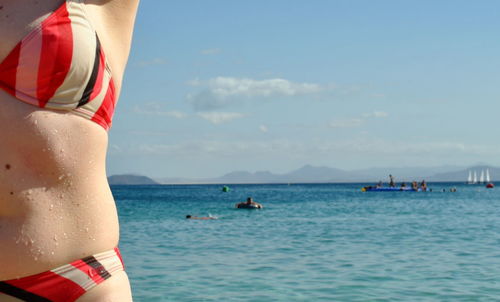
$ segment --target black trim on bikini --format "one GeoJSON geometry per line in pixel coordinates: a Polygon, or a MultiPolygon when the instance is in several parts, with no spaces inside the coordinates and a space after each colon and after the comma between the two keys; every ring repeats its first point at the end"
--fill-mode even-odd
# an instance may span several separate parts
{"type": "Polygon", "coordinates": [[[83,258],[82,261],[96,270],[99,275],[100,276],[104,279],[107,279],[111,277],[111,275],[97,259],[93,256],[88,256],[90,257],[83,258]]]}
{"type": "Polygon", "coordinates": [[[91,95],[95,86],[97,80],[100,64],[100,59],[101,45],[98,37],[96,32],[96,50],[94,63],[92,73],[88,81],[87,85],[79,102],[77,106],[78,107],[80,107],[88,103],[90,99],[90,95],[91,95]]]}
{"type": "Polygon", "coordinates": [[[52,301],[48,299],[29,292],[4,282],[0,282],[0,293],[3,293],[16,298],[20,299],[24,301],[35,302],[52,302],[52,301]]]}

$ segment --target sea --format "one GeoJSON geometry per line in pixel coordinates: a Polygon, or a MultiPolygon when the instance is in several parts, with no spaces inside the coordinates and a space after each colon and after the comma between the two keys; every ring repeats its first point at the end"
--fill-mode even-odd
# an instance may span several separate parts
{"type": "Polygon", "coordinates": [[[276,184],[228,185],[229,192],[222,191],[223,185],[187,185],[111,186],[118,208],[121,227],[120,247],[131,283],[134,301],[142,302],[175,301],[250,301],[254,302],[283,301],[500,301],[500,188],[488,189],[483,185],[469,185],[457,183],[429,183],[432,192],[362,192],[361,187],[367,184],[276,184]],[[235,204],[244,200],[250,196],[265,207],[260,210],[236,209],[235,204]],[[215,220],[188,220],[186,215],[215,217],[215,220]]]}

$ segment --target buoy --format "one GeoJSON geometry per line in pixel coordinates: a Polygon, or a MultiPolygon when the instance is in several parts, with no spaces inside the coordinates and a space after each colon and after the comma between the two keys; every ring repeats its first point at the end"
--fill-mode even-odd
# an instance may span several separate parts
{"type": "Polygon", "coordinates": [[[222,191],[224,192],[228,192],[230,190],[228,186],[223,186],[222,191]]]}
{"type": "Polygon", "coordinates": [[[492,183],[488,183],[486,186],[486,188],[494,188],[494,184],[492,183]]]}

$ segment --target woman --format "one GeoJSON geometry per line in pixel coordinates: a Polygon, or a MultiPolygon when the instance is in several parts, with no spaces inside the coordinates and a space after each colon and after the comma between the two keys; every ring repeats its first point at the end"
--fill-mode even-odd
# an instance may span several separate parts
{"type": "Polygon", "coordinates": [[[131,301],[130,285],[118,249],[119,231],[117,213],[105,172],[105,160],[109,128],[115,104],[121,88],[122,78],[129,52],[135,16],[139,0],[5,0],[0,3],[0,260],[0,301],[131,301]]]}

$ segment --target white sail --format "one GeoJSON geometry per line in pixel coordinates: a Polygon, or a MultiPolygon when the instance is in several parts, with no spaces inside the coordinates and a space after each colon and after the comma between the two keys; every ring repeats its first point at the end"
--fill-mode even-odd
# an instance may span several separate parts
{"type": "Polygon", "coordinates": [[[491,181],[489,171],[489,169],[487,169],[486,172],[486,182],[489,183],[491,181]]]}
{"type": "Polygon", "coordinates": [[[481,170],[481,172],[479,180],[480,183],[484,183],[484,170],[481,170]]]}
{"type": "Polygon", "coordinates": [[[467,183],[471,184],[472,182],[472,173],[469,169],[469,175],[468,176],[467,183]]]}
{"type": "Polygon", "coordinates": [[[474,184],[477,183],[477,174],[475,170],[474,173],[473,182],[474,184]]]}

